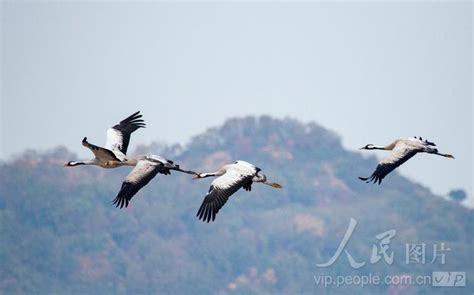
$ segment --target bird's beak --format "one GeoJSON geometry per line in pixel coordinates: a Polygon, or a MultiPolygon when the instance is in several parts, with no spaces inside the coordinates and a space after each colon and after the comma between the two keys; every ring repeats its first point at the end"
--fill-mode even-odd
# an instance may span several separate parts
{"type": "Polygon", "coordinates": [[[360,150],[364,150],[365,148],[365,146],[364,146],[360,148],[358,149],[360,150]]]}
{"type": "Polygon", "coordinates": [[[456,158],[452,155],[450,154],[446,157],[453,159],[454,159],[456,158]]]}
{"type": "Polygon", "coordinates": [[[195,180],[200,178],[199,174],[195,174],[192,178],[192,180],[195,180]]]}

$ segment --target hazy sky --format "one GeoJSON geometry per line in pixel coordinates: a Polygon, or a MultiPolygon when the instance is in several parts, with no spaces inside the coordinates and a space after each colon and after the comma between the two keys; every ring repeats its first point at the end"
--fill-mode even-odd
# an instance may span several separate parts
{"type": "Polygon", "coordinates": [[[420,135],[438,143],[440,150],[457,156],[455,161],[428,155],[419,155],[401,167],[400,172],[442,194],[457,186],[472,191],[473,174],[472,31],[473,3],[419,3],[363,3],[224,3],[45,3],[41,4],[2,2],[1,29],[1,100],[0,157],[7,158],[28,148],[45,149],[63,144],[83,157],[91,156],[79,143],[84,135],[97,144],[105,143],[105,129],[136,110],[141,110],[149,127],[135,134],[132,143],[158,141],[183,143],[209,127],[219,125],[232,116],[268,114],[278,117],[290,116],[307,122],[315,121],[339,133],[346,147],[353,150],[368,143],[384,145],[397,138],[420,135]]]}

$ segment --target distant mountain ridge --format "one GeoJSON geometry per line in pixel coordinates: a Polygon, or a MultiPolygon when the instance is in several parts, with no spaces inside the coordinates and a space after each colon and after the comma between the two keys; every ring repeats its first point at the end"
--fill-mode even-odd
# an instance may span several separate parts
{"type": "MultiPolygon", "coordinates": [[[[293,119],[278,119],[262,116],[230,119],[220,127],[212,128],[193,138],[186,146],[156,144],[136,146],[135,154],[155,153],[170,158],[185,168],[201,171],[212,171],[224,164],[240,159],[255,163],[270,177],[285,186],[281,191],[255,185],[251,193],[240,191],[231,197],[212,224],[204,224],[194,216],[211,182],[204,180],[192,181],[188,175],[159,176],[133,198],[129,209],[117,210],[111,203],[130,168],[107,170],[94,167],[63,168],[62,164],[76,157],[64,148],[59,148],[40,154],[30,151],[17,159],[0,164],[0,294],[143,294],[171,292],[180,294],[317,293],[354,293],[354,288],[324,288],[315,284],[313,277],[319,274],[337,274],[424,275],[436,271],[465,271],[470,279],[474,274],[472,247],[473,237],[473,211],[434,195],[426,188],[394,172],[381,186],[367,185],[356,178],[375,168],[376,158],[363,158],[359,153],[344,150],[338,135],[314,123],[305,124],[293,119]],[[359,222],[347,249],[359,260],[368,260],[376,234],[396,228],[397,234],[391,245],[396,254],[393,266],[382,262],[367,265],[356,271],[350,267],[345,256],[341,256],[331,268],[321,269],[316,264],[329,260],[337,248],[352,216],[359,222]],[[406,264],[403,256],[406,243],[424,243],[429,245],[445,242],[452,249],[445,264],[406,264]]],[[[365,286],[364,292],[394,294],[402,291],[407,294],[445,293],[446,289],[434,289],[427,286],[365,286]]],[[[473,289],[469,287],[455,290],[469,295],[473,289]]]]}

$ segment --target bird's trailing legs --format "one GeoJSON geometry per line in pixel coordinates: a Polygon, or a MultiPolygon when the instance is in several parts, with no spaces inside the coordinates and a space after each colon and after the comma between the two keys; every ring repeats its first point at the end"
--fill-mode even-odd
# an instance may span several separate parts
{"type": "Polygon", "coordinates": [[[455,158],[453,155],[449,154],[445,154],[437,152],[433,154],[441,156],[448,158],[455,159],[455,158]]]}
{"type": "Polygon", "coordinates": [[[174,166],[169,168],[169,170],[173,170],[182,172],[183,173],[194,175],[196,175],[200,174],[194,171],[181,169],[179,165],[174,165],[174,166]]]}
{"type": "Polygon", "coordinates": [[[274,188],[282,188],[282,185],[279,184],[274,182],[262,182],[265,184],[270,186],[274,188]]]}
{"type": "Polygon", "coordinates": [[[274,188],[281,188],[283,187],[279,184],[274,182],[268,181],[266,175],[259,173],[252,179],[255,182],[259,182],[270,186],[274,188]]]}

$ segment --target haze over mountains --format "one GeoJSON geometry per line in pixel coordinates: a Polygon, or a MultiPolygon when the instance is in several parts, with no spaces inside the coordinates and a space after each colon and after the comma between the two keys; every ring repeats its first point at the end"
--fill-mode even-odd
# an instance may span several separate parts
{"type": "MultiPolygon", "coordinates": [[[[219,213],[214,223],[206,224],[194,217],[212,180],[192,181],[189,176],[175,173],[169,176],[160,175],[134,197],[128,209],[120,210],[111,205],[129,168],[103,169],[95,167],[63,168],[62,164],[77,157],[62,147],[42,153],[28,152],[18,159],[0,163],[0,294],[153,294],[167,292],[192,294],[305,293],[355,293],[351,287],[323,287],[315,283],[314,276],[343,274],[414,275],[431,275],[431,271],[465,271],[468,279],[474,276],[472,247],[474,212],[458,203],[434,195],[427,189],[394,172],[379,186],[366,184],[356,178],[372,173],[377,159],[345,150],[336,134],[314,123],[304,124],[292,119],[279,120],[264,116],[228,120],[222,127],[210,129],[195,137],[187,146],[154,144],[137,146],[135,154],[153,153],[169,157],[184,168],[202,171],[212,171],[224,164],[240,159],[255,163],[270,177],[284,186],[282,190],[274,190],[262,185],[254,185],[251,194],[242,190],[231,197],[219,213]],[[351,268],[344,253],[330,268],[320,268],[315,265],[328,261],[335,252],[347,229],[351,217],[357,220],[357,227],[346,248],[357,261],[365,261],[366,265],[357,270],[351,268]],[[369,262],[373,245],[378,242],[375,236],[392,229],[397,230],[389,248],[395,252],[392,266],[383,260],[373,264],[369,262]],[[426,243],[428,257],[426,264],[405,262],[405,248],[407,243],[426,243]],[[431,263],[432,245],[443,243],[450,248],[444,265],[437,261],[431,263]]],[[[453,289],[403,285],[381,286],[364,286],[366,292],[417,294],[447,293],[453,289]]],[[[468,287],[454,289],[460,293],[471,294],[473,290],[468,281],[468,287]]]]}

